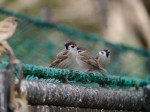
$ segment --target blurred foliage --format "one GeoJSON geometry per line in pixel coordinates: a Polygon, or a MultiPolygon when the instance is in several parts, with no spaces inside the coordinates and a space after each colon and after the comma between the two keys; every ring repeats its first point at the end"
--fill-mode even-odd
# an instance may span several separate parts
{"type": "MultiPolygon", "coordinates": [[[[86,13],[85,14],[84,10],[80,12],[82,12],[82,16],[78,16],[78,14],[79,10],[75,11],[77,10],[66,11],[70,8],[69,5],[72,6],[75,1],[71,0],[67,0],[64,2],[63,2],[59,0],[43,0],[45,1],[39,0],[32,0],[34,1],[28,0],[17,0],[9,1],[11,0],[6,0],[1,6],[14,11],[17,12],[22,12],[30,16],[31,17],[37,17],[41,16],[41,11],[43,7],[47,7],[50,14],[51,14],[51,18],[49,19],[53,19],[55,22],[59,23],[68,24],[74,27],[76,27],[82,29],[83,31],[87,31],[98,32],[100,31],[100,27],[96,25],[100,22],[96,21],[95,20],[94,22],[95,18],[88,16],[88,20],[85,15],[85,18],[84,16],[86,13]],[[72,15],[70,14],[71,12],[74,13],[75,16],[71,17],[72,15]],[[62,17],[60,16],[61,14],[62,16],[62,17]],[[91,21],[93,22],[90,22],[91,21]]],[[[87,1],[83,0],[84,2],[82,3],[78,2],[79,4],[79,6],[74,6],[77,7],[82,7],[83,3],[85,6],[91,2],[88,0],[87,1]],[[85,5],[84,3],[85,1],[85,5]]],[[[95,15],[93,14],[89,14],[92,13],[94,12],[87,12],[90,13],[87,15],[95,15]]],[[[90,7],[92,7],[91,5],[90,7]]]]}

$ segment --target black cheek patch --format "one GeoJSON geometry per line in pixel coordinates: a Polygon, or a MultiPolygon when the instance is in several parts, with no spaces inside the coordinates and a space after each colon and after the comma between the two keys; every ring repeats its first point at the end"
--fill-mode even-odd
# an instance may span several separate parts
{"type": "Polygon", "coordinates": [[[107,52],[106,55],[106,57],[108,57],[110,53],[111,52],[107,52]]]}
{"type": "Polygon", "coordinates": [[[64,45],[66,48],[68,50],[70,43],[68,43],[64,45]]]}
{"type": "Polygon", "coordinates": [[[76,46],[71,46],[73,48],[76,46]]]}
{"type": "Polygon", "coordinates": [[[68,46],[65,46],[67,50],[68,50],[68,46]]]}

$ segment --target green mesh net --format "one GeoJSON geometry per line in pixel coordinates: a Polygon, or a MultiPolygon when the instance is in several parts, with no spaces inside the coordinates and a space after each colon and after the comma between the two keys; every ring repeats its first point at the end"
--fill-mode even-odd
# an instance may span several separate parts
{"type": "MultiPolygon", "coordinates": [[[[58,52],[63,49],[65,41],[69,39],[70,38],[74,40],[80,45],[82,45],[88,49],[93,56],[96,56],[98,52],[99,51],[104,48],[109,48],[111,51],[111,62],[107,69],[111,75],[128,76],[144,78],[148,76],[150,73],[150,68],[149,70],[150,62],[150,51],[145,49],[139,48],[134,48],[130,47],[120,44],[114,44],[107,41],[103,38],[95,34],[91,33],[86,33],[79,30],[66,25],[63,25],[51,23],[46,23],[39,19],[33,19],[29,17],[22,14],[12,12],[2,8],[0,8],[0,19],[4,19],[4,18],[12,15],[15,16],[19,17],[21,19],[21,23],[19,25],[15,34],[9,41],[10,44],[14,50],[16,57],[20,59],[23,63],[33,64],[46,67],[50,64],[58,52]]],[[[31,75],[31,79],[37,79],[35,77],[33,78],[31,75]]]]}

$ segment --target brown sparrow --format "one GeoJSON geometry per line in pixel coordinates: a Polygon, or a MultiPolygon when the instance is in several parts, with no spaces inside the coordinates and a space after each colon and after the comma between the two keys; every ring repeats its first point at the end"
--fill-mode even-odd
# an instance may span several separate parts
{"type": "Polygon", "coordinates": [[[103,50],[99,52],[97,57],[96,58],[98,65],[104,67],[105,68],[109,65],[110,61],[110,51],[107,49],[103,49],[103,50]]]}
{"type": "Polygon", "coordinates": [[[8,46],[9,46],[10,49],[10,46],[8,45],[7,41],[7,39],[12,38],[10,37],[14,34],[19,21],[19,19],[15,17],[9,17],[0,22],[0,54],[4,54],[8,52],[11,50],[8,51],[8,46]]]}
{"type": "Polygon", "coordinates": [[[12,16],[13,17],[9,17],[0,22],[0,48],[1,46],[0,50],[0,54],[2,54],[8,52],[10,56],[10,62],[11,62],[16,59],[12,49],[7,42],[8,39],[11,38],[14,33],[15,33],[16,29],[17,26],[19,21],[21,21],[17,18],[12,16]]]}
{"type": "Polygon", "coordinates": [[[0,22],[0,54],[2,54],[8,52],[9,52],[9,53],[11,57],[10,61],[13,57],[14,59],[14,55],[13,52],[11,48],[7,42],[8,39],[11,38],[14,33],[15,33],[17,25],[18,25],[19,19],[15,17],[9,17],[0,22]]]}
{"type": "Polygon", "coordinates": [[[14,53],[12,49],[7,42],[8,39],[11,38],[14,33],[15,33],[16,29],[17,26],[19,21],[21,21],[17,18],[12,16],[10,17],[9,17],[0,22],[0,54],[2,54],[8,52],[10,56],[10,62],[13,62],[15,60],[16,63],[16,59],[14,53]]]}
{"type": "Polygon", "coordinates": [[[15,33],[17,25],[18,25],[19,19],[15,17],[9,17],[7,18],[2,21],[0,21],[0,43],[10,38],[10,36],[11,38],[14,33],[15,33]]]}
{"type": "Polygon", "coordinates": [[[75,61],[75,57],[77,53],[77,50],[76,43],[70,40],[66,42],[64,46],[65,46],[65,50],[64,48],[61,52],[59,52],[54,60],[49,67],[62,68],[62,69],[69,68],[75,61]]]}
{"type": "Polygon", "coordinates": [[[19,78],[18,87],[16,88],[19,88],[21,82],[22,76],[22,67],[21,62],[17,59],[16,58],[14,53],[12,49],[8,43],[7,40],[12,37],[16,30],[17,24],[18,26],[19,19],[15,17],[9,17],[0,22],[0,54],[3,54],[8,52],[10,56],[9,64],[11,65],[13,64],[17,64],[18,66],[18,70],[19,78]]]}
{"type": "Polygon", "coordinates": [[[103,74],[103,72],[106,71],[103,67],[99,67],[97,62],[96,62],[95,58],[91,57],[87,50],[85,48],[81,47],[77,47],[77,51],[78,51],[76,58],[76,63],[77,61],[78,65],[82,67],[84,71],[85,69],[86,72],[93,71],[97,71],[101,73],[102,73],[102,74],[102,75],[106,76],[103,74]]]}

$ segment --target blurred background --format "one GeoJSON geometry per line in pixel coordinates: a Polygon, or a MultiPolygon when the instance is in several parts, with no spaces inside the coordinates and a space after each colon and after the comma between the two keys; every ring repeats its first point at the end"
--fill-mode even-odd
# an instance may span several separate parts
{"type": "MultiPolygon", "coordinates": [[[[21,22],[15,35],[9,41],[14,50],[16,55],[23,63],[40,65],[41,66],[48,66],[52,61],[58,52],[63,49],[65,41],[70,38],[74,40],[79,44],[87,48],[94,58],[98,52],[104,48],[109,48],[111,51],[111,62],[107,69],[110,73],[114,75],[138,77],[145,77],[150,74],[150,56],[145,54],[141,52],[134,52],[131,50],[120,49],[112,45],[116,45],[120,46],[125,45],[128,47],[131,47],[139,49],[147,49],[146,53],[149,52],[150,46],[150,17],[149,19],[150,11],[150,0],[82,0],[78,1],[72,0],[64,0],[66,1],[58,0],[0,0],[0,5],[1,9],[5,9],[14,13],[26,15],[26,17],[45,22],[48,22],[52,24],[57,25],[63,24],[77,29],[82,32],[87,33],[95,33],[101,38],[108,41],[108,42],[113,43],[108,45],[107,42],[99,41],[92,41],[85,37],[83,39],[81,34],[78,35],[64,33],[55,29],[37,25],[32,22],[24,20],[21,22]]],[[[1,20],[8,16],[12,14],[6,14],[0,11],[0,18],[1,20]]],[[[68,30],[62,32],[69,32],[69,27],[68,30]]]]}

